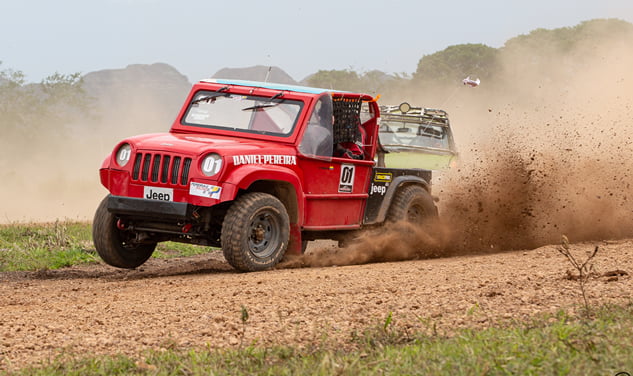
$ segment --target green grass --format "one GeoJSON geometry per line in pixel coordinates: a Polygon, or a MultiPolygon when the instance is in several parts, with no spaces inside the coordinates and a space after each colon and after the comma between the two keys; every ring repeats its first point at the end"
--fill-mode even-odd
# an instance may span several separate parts
{"type": "Polygon", "coordinates": [[[158,244],[153,256],[159,258],[166,258],[185,257],[192,256],[207,253],[216,248],[194,245],[185,243],[171,242],[163,242],[158,244]]]}
{"type": "MultiPolygon", "coordinates": [[[[90,223],[73,221],[57,221],[53,223],[35,224],[25,224],[17,223],[6,225],[0,225],[0,272],[45,270],[62,268],[79,264],[96,263],[100,261],[92,242],[90,223]]],[[[171,242],[165,242],[158,245],[153,257],[168,258],[190,256],[209,252],[210,248],[171,242]]]]}
{"type": "Polygon", "coordinates": [[[461,330],[449,337],[416,333],[407,333],[394,328],[389,320],[352,337],[346,346],[349,350],[343,351],[341,346],[326,345],[303,349],[279,346],[270,349],[255,345],[235,350],[186,349],[148,352],[140,359],[136,360],[122,355],[95,357],[80,359],[58,359],[43,367],[19,370],[16,374],[23,375],[251,375],[371,375],[379,374],[400,375],[614,375],[620,371],[633,372],[633,348],[630,344],[633,337],[633,303],[622,306],[607,306],[596,309],[594,318],[590,320],[570,317],[561,311],[556,316],[544,316],[525,323],[513,323],[506,326],[479,330],[461,330]]]}
{"type": "Polygon", "coordinates": [[[82,222],[63,221],[65,222],[56,221],[55,223],[43,224],[14,224],[0,226],[0,271],[56,269],[81,263],[96,262],[97,257],[92,247],[90,233],[90,224],[82,222]]]}

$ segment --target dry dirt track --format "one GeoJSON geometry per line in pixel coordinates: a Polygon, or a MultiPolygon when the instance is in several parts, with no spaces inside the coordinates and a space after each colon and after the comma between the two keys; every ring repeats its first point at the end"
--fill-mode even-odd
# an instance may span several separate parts
{"type": "MultiPolygon", "coordinates": [[[[348,342],[352,332],[383,322],[389,312],[393,312],[394,324],[401,328],[428,330],[434,322],[440,334],[465,326],[483,327],[498,324],[510,319],[523,319],[538,313],[573,307],[582,301],[576,281],[565,278],[569,265],[552,245],[536,249],[493,254],[336,267],[279,269],[260,273],[235,273],[216,253],[188,259],[158,260],[153,258],[138,271],[122,271],[99,265],[36,273],[0,273],[0,369],[18,368],[50,359],[60,353],[85,355],[121,352],[134,356],[149,348],[202,347],[208,344],[213,347],[239,346],[244,328],[241,321],[242,307],[246,308],[250,315],[243,337],[243,343],[308,345],[323,342],[348,342]]],[[[596,275],[587,285],[591,303],[630,302],[633,282],[630,276],[608,278],[598,274],[614,270],[633,272],[633,240],[575,244],[573,248],[582,259],[594,244],[601,246],[595,262],[596,275]]]]}

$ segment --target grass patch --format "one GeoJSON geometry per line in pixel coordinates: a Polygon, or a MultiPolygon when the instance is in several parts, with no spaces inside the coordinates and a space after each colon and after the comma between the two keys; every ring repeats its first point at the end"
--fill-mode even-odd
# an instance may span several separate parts
{"type": "Polygon", "coordinates": [[[168,259],[170,258],[183,257],[195,256],[196,255],[208,253],[218,248],[209,247],[177,242],[162,242],[158,244],[156,249],[152,257],[168,259]]]}
{"type": "MultiPolygon", "coordinates": [[[[91,223],[74,221],[57,221],[53,223],[32,224],[34,223],[0,225],[0,272],[21,271],[50,270],[81,264],[92,263],[97,263],[101,260],[94,248],[92,241],[92,228],[91,223]]],[[[159,243],[152,257],[165,258],[186,257],[210,252],[213,248],[197,246],[189,244],[172,242],[159,243]]]]}
{"type": "Polygon", "coordinates": [[[108,356],[66,361],[59,359],[44,367],[24,369],[15,373],[21,375],[115,375],[128,374],[151,375],[328,375],[372,375],[377,374],[410,375],[613,375],[622,371],[633,372],[633,347],[629,345],[633,334],[633,303],[622,306],[606,306],[596,310],[596,314],[592,320],[570,317],[562,311],[553,316],[543,316],[526,323],[514,323],[504,327],[479,330],[461,330],[451,337],[403,332],[394,327],[390,320],[367,330],[360,335],[353,335],[348,345],[335,348],[331,345],[305,349],[282,347],[266,348],[255,345],[235,350],[179,350],[151,351],[138,360],[123,356],[108,356]]]}
{"type": "Polygon", "coordinates": [[[13,224],[0,226],[0,271],[7,271],[55,269],[87,262],[96,262],[98,257],[92,248],[90,224],[85,222],[65,221],[57,221],[49,224],[13,224]]]}

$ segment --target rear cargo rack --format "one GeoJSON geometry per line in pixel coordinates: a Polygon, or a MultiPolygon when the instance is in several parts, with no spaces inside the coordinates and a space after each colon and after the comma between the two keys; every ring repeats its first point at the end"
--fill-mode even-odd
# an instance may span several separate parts
{"type": "Polygon", "coordinates": [[[406,113],[402,113],[399,108],[399,106],[391,105],[387,106],[380,106],[381,118],[395,121],[428,123],[430,122],[448,126],[449,122],[448,115],[446,111],[440,109],[436,109],[419,107],[412,107],[406,113]]]}

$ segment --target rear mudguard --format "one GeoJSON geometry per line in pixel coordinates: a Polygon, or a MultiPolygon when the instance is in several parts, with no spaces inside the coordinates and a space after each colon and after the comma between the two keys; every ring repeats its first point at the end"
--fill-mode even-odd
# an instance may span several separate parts
{"type": "Polygon", "coordinates": [[[420,185],[431,194],[431,183],[432,173],[430,170],[414,169],[406,169],[384,168],[378,167],[373,170],[371,183],[369,186],[369,197],[367,201],[363,223],[365,225],[375,224],[384,222],[386,218],[388,210],[397,191],[400,187],[411,184],[420,185]]]}

